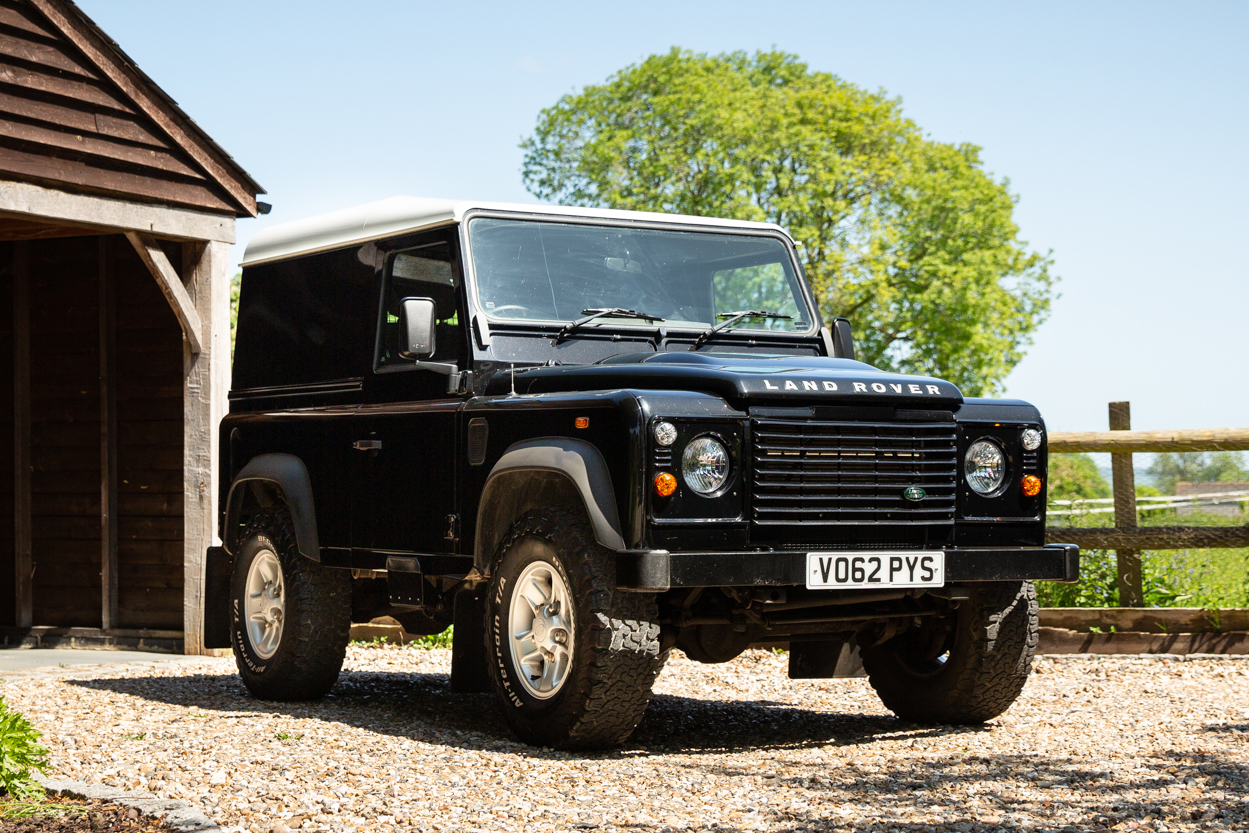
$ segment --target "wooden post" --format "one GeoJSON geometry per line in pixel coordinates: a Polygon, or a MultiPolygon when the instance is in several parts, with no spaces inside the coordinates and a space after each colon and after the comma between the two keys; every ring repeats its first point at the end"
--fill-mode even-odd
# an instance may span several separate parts
{"type": "MultiPolygon", "coordinates": [[[[1133,454],[1129,452],[1112,453],[1112,478],[1116,529],[1124,531],[1134,531],[1137,527],[1137,517],[1133,461],[1133,454]]],[[[1116,552],[1117,575],[1120,607],[1140,607],[1144,606],[1142,572],[1140,550],[1119,548],[1116,552]]],[[[1109,402],[1109,428],[1113,431],[1130,431],[1130,402],[1109,402]]]]}
{"type": "Polygon", "coordinates": [[[226,410],[229,385],[229,245],[219,242],[183,244],[183,275],[187,292],[202,325],[199,355],[192,355],[184,386],[184,647],[186,654],[203,654],[203,627],[206,551],[216,540],[218,491],[217,487],[218,425],[226,410]]]}
{"type": "Polygon", "coordinates": [[[32,486],[30,356],[30,254],[28,241],[16,241],[14,245],[13,279],[14,339],[14,448],[15,612],[15,626],[26,628],[33,626],[33,570],[31,512],[32,486]]]}
{"type": "Polygon", "coordinates": [[[98,245],[100,366],[101,512],[101,551],[102,629],[107,630],[119,627],[118,608],[119,560],[118,516],[118,442],[116,348],[116,285],[111,261],[112,251],[110,237],[100,236],[98,245]]]}

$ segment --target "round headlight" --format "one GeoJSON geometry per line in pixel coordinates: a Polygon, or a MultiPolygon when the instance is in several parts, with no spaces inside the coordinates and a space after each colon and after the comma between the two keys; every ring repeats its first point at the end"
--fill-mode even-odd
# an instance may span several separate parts
{"type": "Polygon", "coordinates": [[[1021,435],[1021,440],[1023,448],[1028,451],[1035,451],[1040,447],[1042,440],[1042,434],[1038,429],[1032,428],[1028,428],[1023,431],[1021,435]]]}
{"type": "Polygon", "coordinates": [[[677,430],[672,423],[662,421],[654,424],[653,431],[656,441],[660,446],[665,447],[671,446],[675,441],[677,437],[677,430]]]}
{"type": "Polygon", "coordinates": [[[682,456],[682,474],[687,485],[696,492],[703,495],[713,494],[721,488],[728,479],[730,464],[728,451],[720,442],[710,437],[703,436],[694,440],[687,445],[682,456]]]}
{"type": "Polygon", "coordinates": [[[1006,472],[1006,461],[1004,453],[998,445],[986,440],[978,440],[971,445],[965,456],[965,475],[968,485],[978,494],[987,496],[997,491],[1005,480],[1006,472]]]}

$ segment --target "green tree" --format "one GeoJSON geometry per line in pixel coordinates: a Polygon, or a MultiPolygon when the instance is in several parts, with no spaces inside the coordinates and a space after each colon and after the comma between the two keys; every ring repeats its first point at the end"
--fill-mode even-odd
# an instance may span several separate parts
{"type": "Polygon", "coordinates": [[[1182,481],[1193,482],[1232,482],[1249,480],[1249,470],[1241,453],[1224,451],[1220,452],[1181,452],[1158,454],[1147,471],[1163,494],[1174,494],[1177,483],[1182,481]]]}
{"type": "Polygon", "coordinates": [[[864,90],[827,73],[812,72],[793,55],[771,52],[706,55],[675,49],[617,72],[605,83],[570,94],[540,113],[534,134],[522,141],[524,184],[539,198],[567,204],[720,216],[779,223],[795,237],[806,272],[826,317],[843,316],[853,320],[859,357],[882,368],[944,376],[972,395],[997,391],[1048,313],[1054,280],[1049,257],[1028,250],[1012,217],[1015,200],[1006,181],[997,181],[983,170],[978,146],[931,141],[902,112],[900,100],[864,90]]]}
{"type": "Polygon", "coordinates": [[[232,278],[230,284],[230,309],[231,313],[230,336],[230,344],[231,362],[233,356],[237,330],[237,325],[239,306],[239,300],[241,288],[241,272],[235,274],[232,278]]]}
{"type": "Polygon", "coordinates": [[[1112,493],[1111,487],[1088,454],[1051,454],[1048,464],[1048,483],[1047,496],[1049,500],[1082,500],[1111,497],[1112,493]]]}

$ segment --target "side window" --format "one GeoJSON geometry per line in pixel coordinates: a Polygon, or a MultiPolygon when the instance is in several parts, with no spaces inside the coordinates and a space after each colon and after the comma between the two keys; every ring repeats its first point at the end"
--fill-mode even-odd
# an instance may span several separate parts
{"type": "Polygon", "coordinates": [[[746,310],[770,311],[792,316],[793,320],[775,319],[745,319],[734,326],[739,329],[762,329],[788,331],[808,328],[808,322],[800,321],[800,314],[794,299],[794,290],[786,270],[779,261],[713,272],[712,283],[716,315],[746,310]]]}
{"type": "Polygon", "coordinates": [[[370,365],[377,298],[376,272],[372,263],[355,247],[244,268],[233,367],[233,387],[237,390],[316,383],[364,376],[370,365]]]}
{"type": "Polygon", "coordinates": [[[464,330],[458,318],[457,279],[453,268],[451,246],[447,243],[442,242],[391,253],[387,258],[379,345],[378,368],[397,368],[411,363],[400,357],[401,335],[399,328],[399,313],[402,300],[406,298],[430,298],[435,302],[437,323],[433,361],[454,362],[460,360],[465,349],[464,330]]]}

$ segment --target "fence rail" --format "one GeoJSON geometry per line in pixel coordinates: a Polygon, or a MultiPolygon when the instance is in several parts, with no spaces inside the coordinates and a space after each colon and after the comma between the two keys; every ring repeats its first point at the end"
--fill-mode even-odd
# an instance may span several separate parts
{"type": "Polygon", "coordinates": [[[1139,607],[1144,604],[1140,552],[1145,549],[1228,548],[1249,548],[1249,525],[1218,527],[1175,526],[1171,527],[1138,527],[1132,454],[1202,451],[1228,451],[1249,450],[1249,429],[1225,429],[1158,431],[1130,431],[1130,403],[1113,401],[1109,406],[1110,432],[1052,432],[1048,437],[1049,453],[1112,453],[1112,483],[1115,526],[1101,528],[1047,527],[1047,541],[1073,543],[1084,549],[1114,549],[1116,553],[1119,601],[1121,607],[1139,607]]]}
{"type": "Polygon", "coordinates": [[[1202,429],[1197,430],[1153,431],[1053,432],[1048,436],[1048,448],[1051,453],[1114,452],[1131,452],[1154,453],[1196,451],[1230,451],[1249,450],[1249,429],[1202,429]]]}

